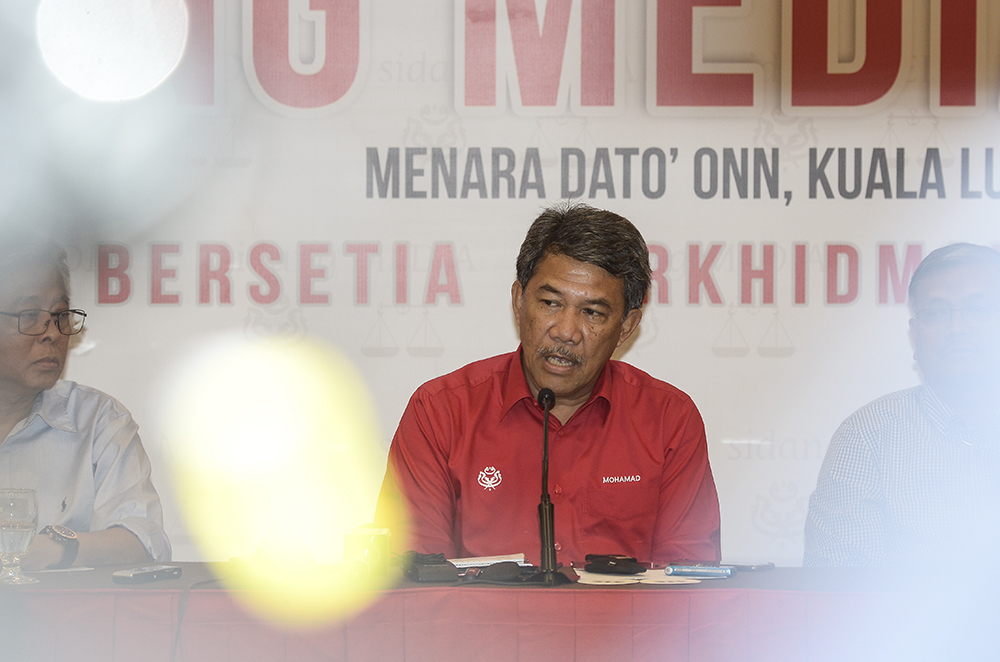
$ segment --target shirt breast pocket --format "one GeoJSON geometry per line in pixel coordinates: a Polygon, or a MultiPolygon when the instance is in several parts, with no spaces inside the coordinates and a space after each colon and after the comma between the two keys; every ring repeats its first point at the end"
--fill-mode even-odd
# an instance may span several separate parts
{"type": "MultiPolygon", "coordinates": [[[[655,486],[637,482],[603,484],[589,488],[586,492],[584,502],[585,521],[583,528],[585,536],[599,542],[604,541],[617,542],[631,546],[645,544],[651,540],[658,510],[658,491],[655,486]]],[[[607,550],[608,554],[622,550],[607,550]]]]}

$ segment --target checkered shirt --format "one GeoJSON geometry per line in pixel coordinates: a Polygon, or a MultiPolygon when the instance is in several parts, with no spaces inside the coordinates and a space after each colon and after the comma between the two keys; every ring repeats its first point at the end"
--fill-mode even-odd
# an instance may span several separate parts
{"type": "Polygon", "coordinates": [[[811,497],[805,531],[805,566],[912,566],[932,560],[980,559],[1000,542],[1000,426],[974,430],[965,420],[953,414],[926,385],[893,393],[871,402],[847,419],[834,434],[820,471],[816,490],[811,497]]]}

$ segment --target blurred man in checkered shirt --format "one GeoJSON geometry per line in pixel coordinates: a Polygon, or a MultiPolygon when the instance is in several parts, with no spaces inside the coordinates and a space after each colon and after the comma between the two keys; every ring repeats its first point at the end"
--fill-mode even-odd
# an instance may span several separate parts
{"type": "Polygon", "coordinates": [[[822,466],[815,493],[811,496],[805,532],[805,566],[910,566],[942,559],[979,559],[998,547],[1000,526],[1000,252],[981,245],[953,244],[931,252],[915,271],[908,290],[911,308],[910,335],[924,385],[883,396],[849,417],[835,433],[822,466]]]}

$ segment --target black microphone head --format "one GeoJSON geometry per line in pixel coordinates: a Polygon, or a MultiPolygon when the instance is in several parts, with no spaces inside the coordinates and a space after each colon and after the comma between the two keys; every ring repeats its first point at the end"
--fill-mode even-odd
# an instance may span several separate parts
{"type": "Polygon", "coordinates": [[[555,394],[550,388],[543,388],[538,392],[537,399],[540,406],[544,409],[551,408],[555,403],[555,394]]]}

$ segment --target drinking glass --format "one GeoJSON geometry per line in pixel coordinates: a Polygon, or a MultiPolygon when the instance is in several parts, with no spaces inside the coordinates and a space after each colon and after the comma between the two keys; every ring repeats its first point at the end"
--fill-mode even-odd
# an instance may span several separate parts
{"type": "Polygon", "coordinates": [[[33,538],[37,524],[37,506],[35,490],[27,489],[0,488],[0,557],[3,567],[0,573],[0,584],[27,584],[39,582],[38,580],[22,574],[20,567],[21,558],[28,548],[33,538]]]}

